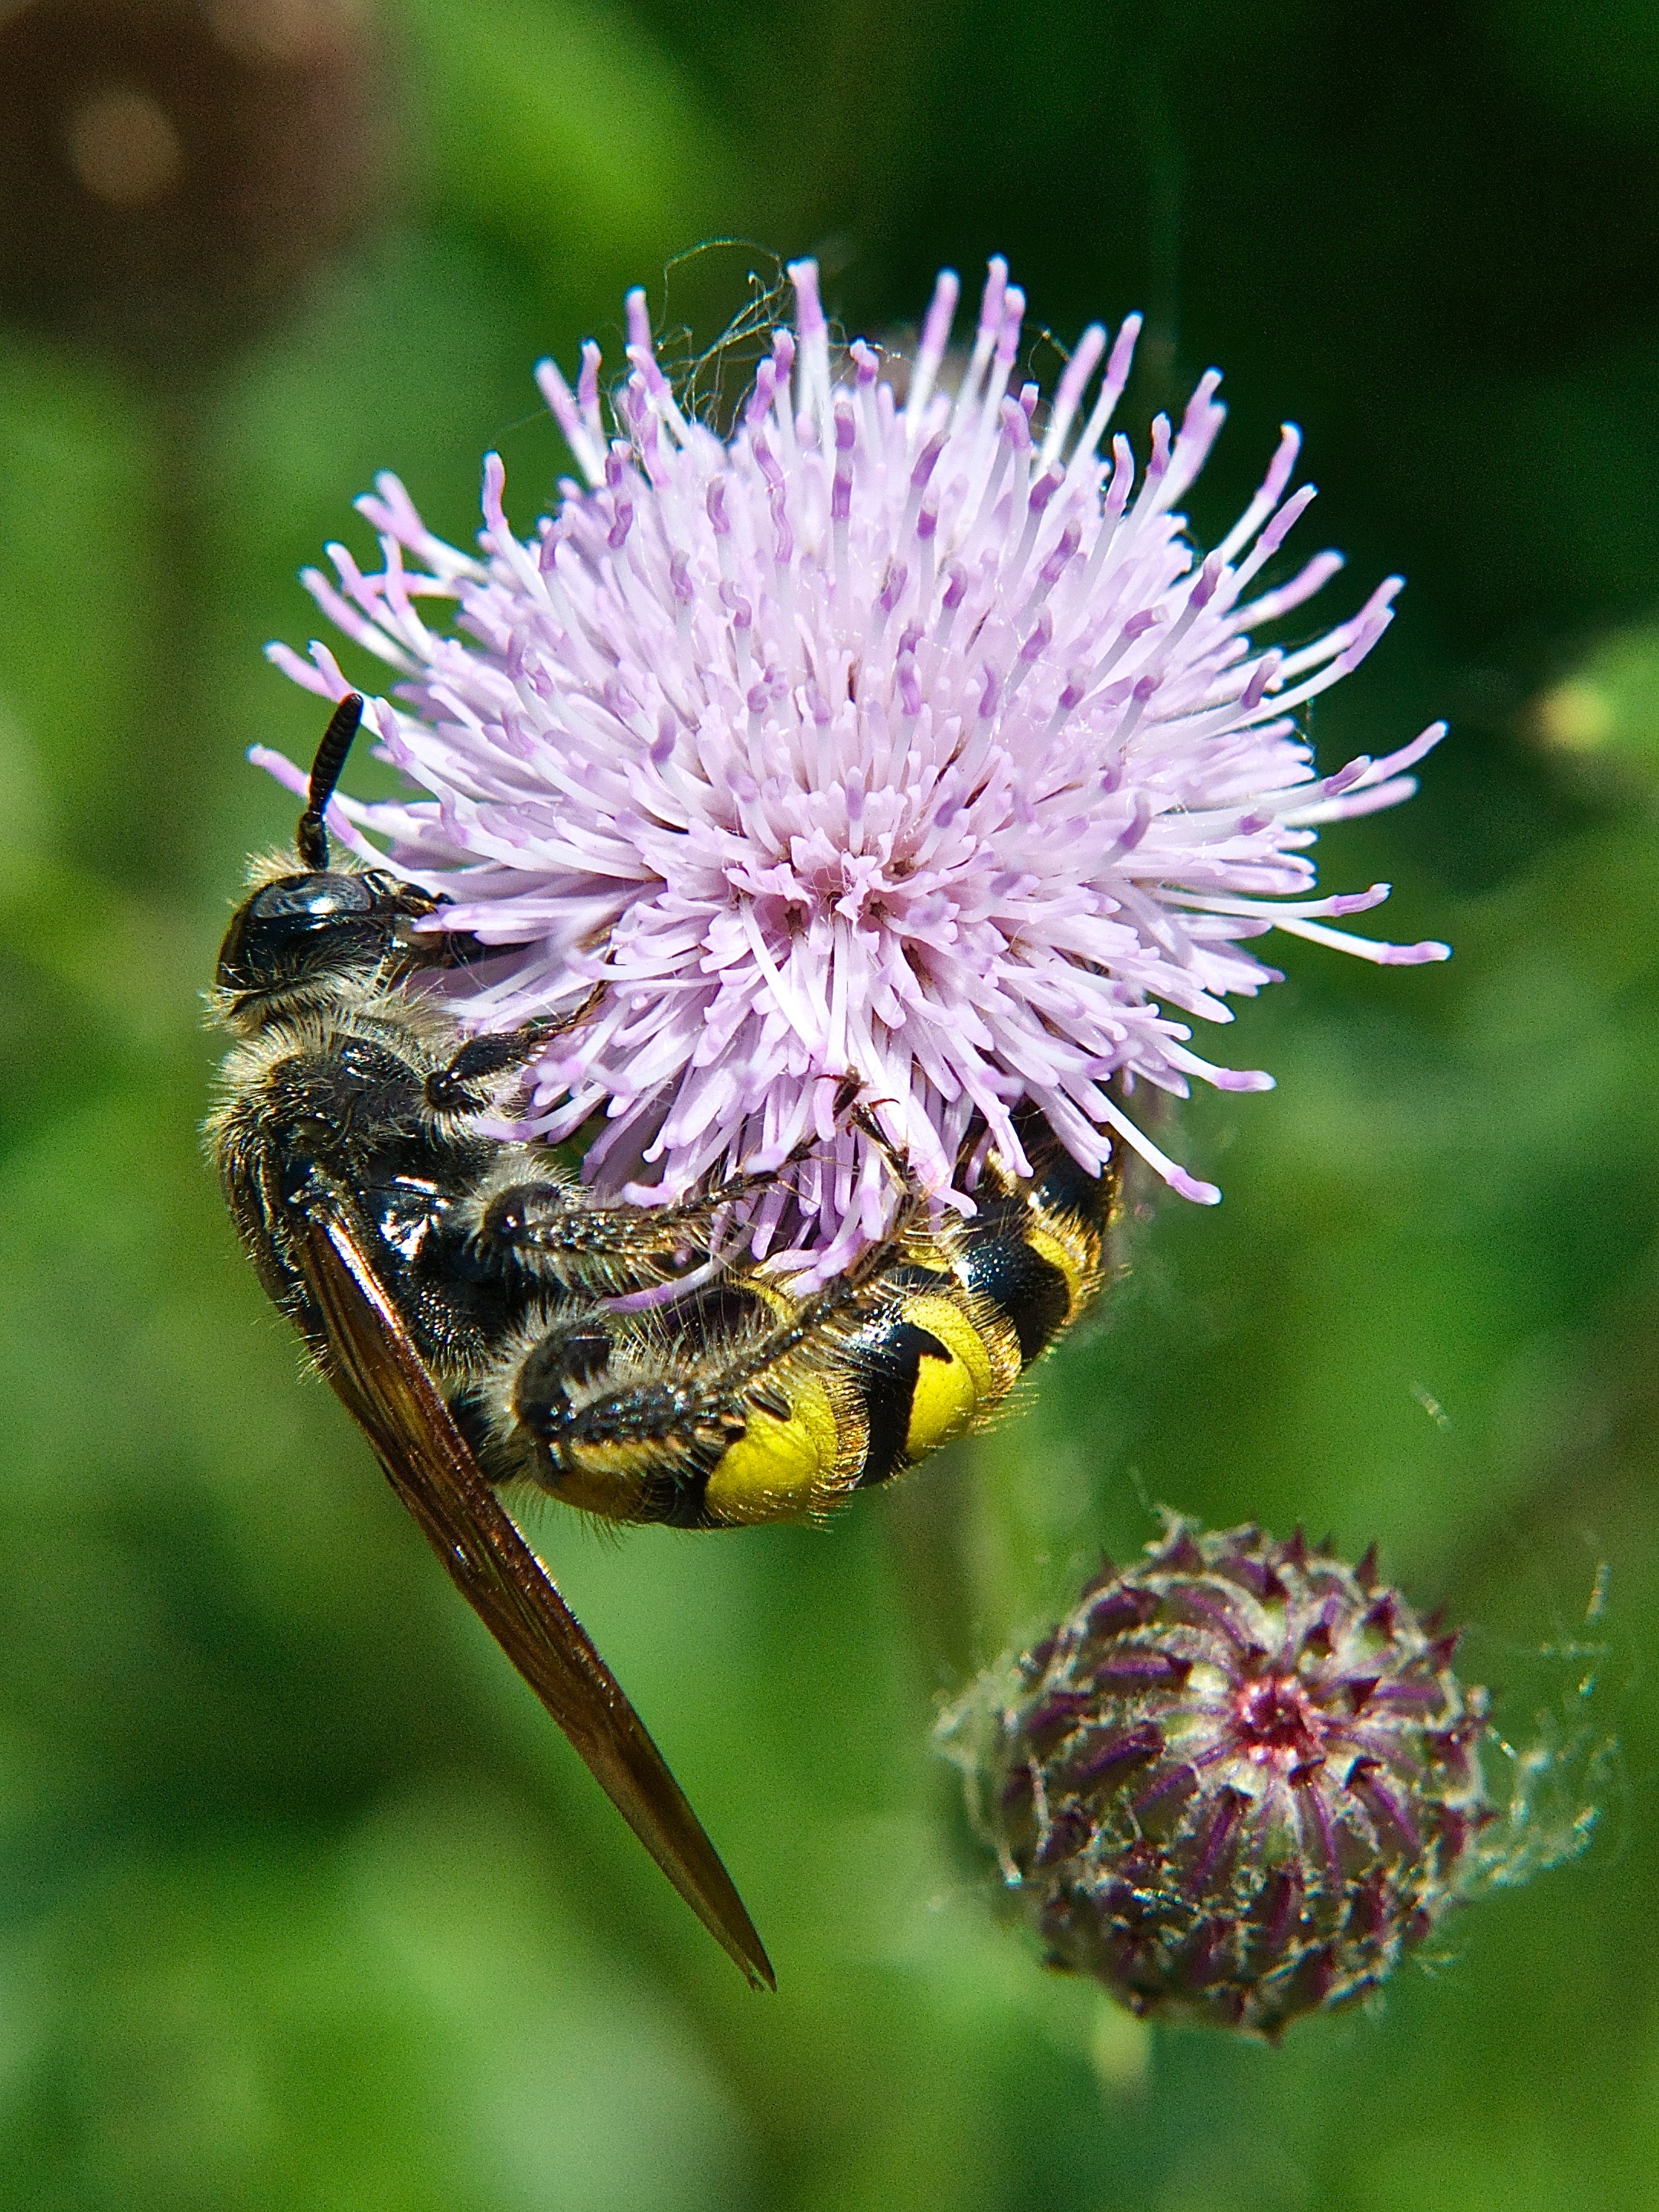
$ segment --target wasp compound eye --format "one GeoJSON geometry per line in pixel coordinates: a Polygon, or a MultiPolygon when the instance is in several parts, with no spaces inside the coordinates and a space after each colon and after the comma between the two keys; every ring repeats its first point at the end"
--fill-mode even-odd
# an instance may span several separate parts
{"type": "Polygon", "coordinates": [[[1463,1893],[1479,1832],[1494,1819],[1480,1767],[1486,1694],[1462,1684],[1449,1665],[1456,1637],[1435,1635],[1395,1591],[1377,1586],[1371,1556],[1351,1568],[1298,1537],[1278,1545],[1253,1526],[1207,1534],[1174,1517],[1143,1565],[1097,1576],[1055,1631],[945,1718],[953,1752],[972,1766],[981,1822],[1053,1966],[1091,1975],[1138,2014],[1275,2033],[1296,2016],[1355,1999],[1377,1985],[1463,1893]]]}
{"type": "Polygon", "coordinates": [[[257,895],[249,906],[250,920],[263,925],[322,928],[342,916],[366,915],[374,911],[378,902],[374,886],[363,878],[343,873],[323,873],[281,879],[257,895]]]}
{"type": "Polygon", "coordinates": [[[279,878],[257,892],[234,919],[221,952],[216,980],[222,988],[234,992],[265,992],[316,975],[340,974],[374,964],[384,956],[398,913],[395,890],[389,894],[381,878],[326,871],[279,878]]]}

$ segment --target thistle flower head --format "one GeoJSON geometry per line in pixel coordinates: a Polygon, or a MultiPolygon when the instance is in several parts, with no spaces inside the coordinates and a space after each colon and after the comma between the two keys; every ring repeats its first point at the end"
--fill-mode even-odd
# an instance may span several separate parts
{"type": "Polygon", "coordinates": [[[1477,1869],[1476,1834],[1492,1820],[1479,1762],[1486,1697],[1462,1685],[1449,1666],[1456,1637],[1433,1634],[1395,1590],[1377,1586],[1372,1556],[1351,1568],[1298,1537],[1277,1545],[1253,1526],[1210,1534],[1174,1516],[1141,1565],[1096,1577],[1072,1614],[1006,1674],[988,1678],[944,1723],[970,1774],[981,1823],[1054,1964],[1091,1975],[1138,2013],[1275,2033],[1297,2014],[1345,2002],[1374,1988],[1433,1927],[1477,1869]]]}
{"type": "MultiPolygon", "coordinates": [[[[776,329],[730,437],[684,414],[658,360],[641,293],[629,297],[629,374],[605,398],[592,344],[574,393],[550,362],[538,377],[582,474],[526,540],[507,521],[501,462],[486,460],[479,558],[435,539],[395,478],[358,503],[381,537],[377,574],[333,547],[337,580],[307,579],[324,611],[399,678],[373,710],[385,751],[428,797],[342,810],[342,832],[389,840],[393,862],[450,902],[442,921],[505,949],[492,974],[469,968],[458,1012],[490,1029],[604,996],[538,1062],[520,1133],[560,1140],[603,1115],[586,1173],[635,1203],[678,1199],[719,1172],[766,1170],[817,1138],[784,1231],[827,1272],[883,1231],[896,1200],[884,1146],[834,1120],[836,1090],[848,1072],[917,1187],[963,1207],[981,1138],[1024,1169],[1013,1115],[1029,1101],[1091,1172],[1127,1140],[1188,1197],[1218,1195],[1164,1155],[1123,1103],[1137,1079],[1182,1096],[1194,1076],[1230,1089],[1267,1088],[1270,1077],[1212,1066],[1192,1049],[1190,1029],[1274,976],[1244,946],[1272,927],[1383,963],[1441,958],[1440,945],[1383,945],[1330,926],[1387,893],[1317,897],[1306,851],[1321,823],[1395,804],[1440,725],[1389,757],[1316,777],[1301,716],[1382,635],[1398,579],[1322,636],[1287,650],[1253,638],[1305,602],[1341,564],[1323,552],[1276,584],[1263,577],[1313,492],[1289,490],[1300,439],[1287,427],[1259,492],[1218,546],[1200,556],[1178,510],[1223,420],[1213,372],[1200,380],[1177,429],[1158,418],[1144,470],[1109,423],[1126,385],[1139,319],[1085,331],[1051,397],[1015,380],[1024,301],[994,260],[960,380],[943,381],[958,283],[941,276],[900,397],[870,345],[832,349],[812,263],[794,265],[795,326],[776,329]],[[453,630],[428,623],[433,600],[459,609],[453,630]]],[[[325,647],[271,649],[313,691],[338,696],[346,682],[325,647]]]]}

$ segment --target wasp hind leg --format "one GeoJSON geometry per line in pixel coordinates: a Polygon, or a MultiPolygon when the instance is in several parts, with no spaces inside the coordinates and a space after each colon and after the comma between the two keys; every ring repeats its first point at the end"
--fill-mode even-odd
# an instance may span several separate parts
{"type": "Polygon", "coordinates": [[[639,1375],[625,1386],[579,1405],[572,1398],[604,1370],[617,1346],[602,1316],[594,1315],[544,1337],[524,1358],[514,1383],[512,1413],[521,1431],[532,1440],[540,1483],[563,1501],[613,1519],[697,1528],[711,1525],[704,1505],[709,1476],[731,1444],[744,1434],[747,1419],[737,1397],[672,1374],[639,1375]]]}
{"type": "Polygon", "coordinates": [[[850,1490],[865,1456],[865,1428],[854,1388],[830,1352],[832,1333],[859,1295],[844,1279],[780,1316],[750,1285],[720,1281],[647,1318],[594,1310],[550,1329],[523,1355],[510,1382],[511,1418],[534,1449],[539,1481],[564,1501],[619,1519],[705,1528],[811,1516],[850,1490]]]}
{"type": "Polygon", "coordinates": [[[719,1213],[744,1193],[721,1188],[705,1200],[659,1208],[594,1206],[576,1185],[549,1180],[516,1182],[486,1197],[471,1242],[485,1267],[559,1291],[623,1298],[689,1279],[707,1263],[718,1261],[726,1272],[750,1266],[740,1226],[733,1225],[732,1250],[721,1252],[719,1213]]]}
{"type": "MultiPolygon", "coordinates": [[[[529,1148],[514,1148],[495,1176],[477,1190],[460,1231],[470,1247],[470,1262],[510,1281],[555,1291],[623,1299],[665,1287],[692,1289],[710,1267],[723,1277],[750,1274],[758,1263],[750,1248],[750,1225],[731,1211],[750,1200],[789,1188],[787,1171],[812,1157],[822,1140],[812,1133],[770,1167],[740,1170],[684,1199],[660,1205],[598,1203],[569,1176],[555,1172],[522,1173],[535,1159],[529,1148]]],[[[467,1042],[447,1066],[427,1079],[428,1104],[451,1108],[465,1097],[473,1110],[487,1101],[477,1095],[501,1072],[529,1058],[546,1034],[575,1025],[586,1006],[561,1022],[467,1042]]],[[[840,1078],[833,1108],[837,1124],[845,1118],[858,1097],[857,1078],[840,1078]]]]}

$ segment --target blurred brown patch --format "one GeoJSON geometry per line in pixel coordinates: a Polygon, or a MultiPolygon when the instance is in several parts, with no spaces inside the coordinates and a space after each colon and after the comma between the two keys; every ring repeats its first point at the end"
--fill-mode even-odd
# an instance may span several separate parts
{"type": "Polygon", "coordinates": [[[319,263],[386,210],[392,112],[387,46],[363,0],[29,0],[0,16],[0,311],[167,376],[205,368],[279,319],[319,263]]]}

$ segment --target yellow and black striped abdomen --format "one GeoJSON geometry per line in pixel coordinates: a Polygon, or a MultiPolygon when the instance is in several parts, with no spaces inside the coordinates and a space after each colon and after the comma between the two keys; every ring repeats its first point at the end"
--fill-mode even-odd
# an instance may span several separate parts
{"type": "Polygon", "coordinates": [[[996,1308],[966,1285],[958,1273],[908,1267],[893,1270],[895,1296],[868,1319],[846,1347],[848,1363],[865,1410],[866,1447],[854,1487],[880,1484],[971,1426],[1012,1389],[1024,1364],[1016,1334],[996,1308]]]}
{"type": "Polygon", "coordinates": [[[1005,1181],[1001,1197],[983,1199],[977,1214],[957,1231],[961,1266],[971,1287],[1006,1316],[1018,1334],[1024,1362],[1029,1365],[1093,1302],[1105,1278],[1107,1236],[1118,1200],[1121,1179],[1115,1156],[1100,1177],[1090,1175],[1051,1137],[1042,1146],[1032,1143],[1035,1172],[1029,1179],[1005,1181]]]}
{"type": "Polygon", "coordinates": [[[1091,1178],[1058,1148],[1030,1179],[1009,1182],[1002,1195],[984,1194],[975,1217],[953,1227],[941,1241],[951,1272],[905,1285],[898,1299],[866,1328],[854,1349],[857,1379],[867,1408],[868,1445],[856,1486],[871,1486],[916,1463],[940,1444],[983,1422],[1094,1297],[1103,1279],[1106,1233],[1116,1194],[1116,1174],[1091,1178]]]}
{"type": "Polygon", "coordinates": [[[746,1325],[729,1335],[711,1328],[706,1299],[653,1316],[649,1359],[634,1342],[628,1382],[592,1399],[549,1429],[540,1480],[568,1501],[611,1517],[706,1528],[820,1516],[859,1488],[877,1486],[985,1420],[1094,1296],[1101,1283],[1117,1176],[1088,1176],[1050,1139],[1029,1179],[992,1175],[975,1216],[917,1239],[898,1239],[851,1283],[801,1301],[755,1276],[720,1293],[724,1307],[746,1309],[746,1325]]]}
{"type": "Polygon", "coordinates": [[[726,1447],[702,1484],[697,1525],[724,1526],[823,1514],[855,1489],[884,1481],[977,1422],[1013,1388],[1024,1365],[1017,1332],[990,1303],[966,1287],[957,1273],[895,1258],[873,1276],[850,1311],[816,1321],[808,1310],[794,1342],[732,1390],[744,1409],[745,1431],[726,1447]]]}
{"type": "Polygon", "coordinates": [[[787,1364],[767,1378],[779,1395],[775,1412],[751,1414],[745,1437],[728,1447],[708,1480],[703,1508],[714,1525],[823,1512],[854,1489],[880,1484],[989,1417],[1027,1369],[1089,1305],[1104,1279],[1107,1236],[1119,1190],[1115,1161],[1101,1178],[1089,1176],[1050,1138],[1028,1179],[1000,1178],[971,1219],[949,1228],[929,1253],[932,1267],[898,1254],[873,1275],[857,1320],[819,1335],[810,1329],[787,1364]]]}

